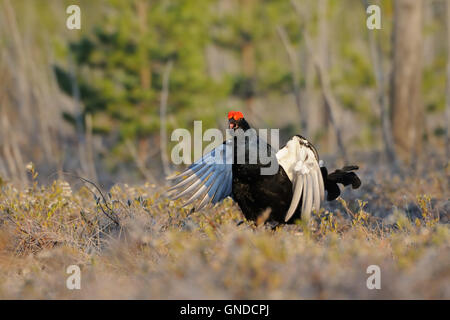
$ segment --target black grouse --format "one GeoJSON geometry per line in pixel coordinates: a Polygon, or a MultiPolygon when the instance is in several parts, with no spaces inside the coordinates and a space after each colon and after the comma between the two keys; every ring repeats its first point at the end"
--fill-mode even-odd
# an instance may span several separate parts
{"type": "Polygon", "coordinates": [[[355,189],[361,185],[361,181],[353,171],[359,168],[355,166],[348,166],[329,174],[324,166],[319,166],[319,157],[316,149],[308,140],[299,135],[292,137],[283,148],[276,153],[270,145],[257,135],[255,130],[251,128],[241,112],[230,111],[228,115],[229,127],[232,137],[191,165],[183,172],[167,179],[172,180],[174,184],[169,190],[172,200],[189,195],[190,199],[184,205],[197,202],[196,210],[199,210],[208,205],[214,205],[228,196],[237,202],[247,220],[256,221],[264,214],[264,222],[291,223],[298,219],[309,221],[312,209],[319,210],[321,201],[323,201],[327,190],[327,201],[335,200],[340,194],[339,183],[345,186],[350,185],[355,189]],[[266,152],[266,158],[261,157],[262,151],[266,152]],[[271,169],[275,162],[275,170],[271,169]]]}

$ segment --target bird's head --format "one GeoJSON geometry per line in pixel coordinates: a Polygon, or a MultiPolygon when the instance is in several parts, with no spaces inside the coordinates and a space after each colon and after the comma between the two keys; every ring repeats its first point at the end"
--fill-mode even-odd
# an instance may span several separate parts
{"type": "Polygon", "coordinates": [[[234,129],[232,130],[240,129],[244,130],[244,131],[250,128],[249,124],[247,122],[244,117],[242,112],[238,111],[230,111],[228,114],[228,119],[229,129],[234,129]]]}

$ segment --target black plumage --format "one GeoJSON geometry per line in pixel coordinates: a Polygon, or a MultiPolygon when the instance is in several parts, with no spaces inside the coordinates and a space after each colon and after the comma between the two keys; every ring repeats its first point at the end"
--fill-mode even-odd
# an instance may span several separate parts
{"type": "Polygon", "coordinates": [[[355,189],[361,185],[361,181],[353,171],[359,168],[355,166],[347,166],[337,170],[330,174],[325,167],[319,167],[319,157],[317,151],[309,141],[300,135],[295,136],[282,148],[276,153],[271,146],[251,131],[247,134],[250,126],[240,112],[229,112],[229,128],[235,130],[232,140],[226,141],[209,155],[205,155],[202,160],[211,158],[217,151],[225,158],[232,157],[232,164],[227,165],[210,163],[206,161],[198,161],[192,165],[183,173],[172,178],[178,183],[170,190],[192,195],[188,203],[201,199],[198,209],[208,204],[214,204],[229,196],[238,204],[247,220],[282,223],[294,223],[297,219],[308,220],[313,209],[318,210],[323,199],[327,190],[327,200],[331,201],[337,198],[341,193],[338,183],[344,186],[351,185],[355,189]],[[261,161],[259,149],[264,148],[271,162],[275,161],[279,165],[275,173],[266,175],[261,173],[261,169],[269,167],[270,163],[261,161]],[[251,153],[258,155],[254,164],[250,160],[251,153]],[[231,149],[226,149],[226,145],[232,145],[231,149]]]}
{"type": "Polygon", "coordinates": [[[361,181],[357,175],[352,171],[360,169],[358,166],[353,165],[351,166],[346,166],[341,169],[338,169],[329,175],[326,167],[321,167],[322,176],[324,181],[325,187],[326,192],[327,190],[327,200],[330,201],[334,200],[339,196],[341,192],[338,183],[342,184],[344,186],[352,185],[352,188],[355,189],[359,188],[361,184],[361,181]]]}

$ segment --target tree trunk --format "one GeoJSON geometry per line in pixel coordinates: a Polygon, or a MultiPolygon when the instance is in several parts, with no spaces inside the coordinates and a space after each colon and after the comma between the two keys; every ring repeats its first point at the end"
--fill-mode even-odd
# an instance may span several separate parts
{"type": "MultiPolygon", "coordinates": [[[[318,26],[317,49],[317,54],[320,64],[324,70],[328,70],[330,65],[329,56],[329,39],[328,24],[327,9],[329,4],[327,0],[320,0],[317,2],[318,18],[318,26]]],[[[322,138],[322,146],[331,153],[335,153],[333,132],[329,129],[330,114],[328,113],[328,109],[326,105],[326,100],[322,98],[319,103],[317,117],[318,115],[318,127],[323,131],[321,132],[322,138]]]]}
{"type": "Polygon", "coordinates": [[[393,67],[391,77],[391,118],[394,142],[397,153],[401,159],[410,164],[414,164],[421,147],[422,134],[423,128],[423,116],[421,90],[422,72],[422,0],[396,0],[394,4],[393,52],[393,67]]]}
{"type": "MultiPolygon", "coordinates": [[[[378,104],[380,111],[381,128],[385,151],[387,158],[391,165],[391,169],[395,172],[399,172],[400,168],[395,151],[395,149],[392,134],[391,122],[389,118],[388,108],[388,100],[386,87],[385,74],[383,67],[383,58],[379,38],[376,38],[377,33],[371,30],[368,30],[370,50],[376,85],[376,92],[378,104]]],[[[368,0],[363,0],[364,8],[365,12],[369,4],[368,0]]]]}
{"type": "Polygon", "coordinates": [[[446,153],[447,159],[450,159],[450,3],[446,2],[447,37],[447,60],[446,83],[446,137],[446,153]]]}
{"type": "Polygon", "coordinates": [[[160,137],[161,159],[164,173],[166,177],[170,174],[170,169],[169,162],[167,154],[167,131],[166,127],[167,127],[166,121],[167,115],[167,106],[169,94],[169,88],[170,74],[172,69],[173,63],[171,60],[166,65],[163,76],[163,79],[160,106],[160,121],[161,125],[160,130],[160,137]]]}
{"type": "MultiPolygon", "coordinates": [[[[147,48],[141,44],[139,49],[142,61],[141,62],[142,64],[139,72],[140,74],[140,79],[141,85],[144,90],[149,90],[151,87],[151,72],[150,63],[148,60],[148,55],[147,48]]],[[[148,26],[147,16],[149,8],[147,0],[139,0],[136,4],[136,8],[138,17],[141,39],[142,43],[149,40],[147,38],[148,26]]]]}
{"type": "MultiPolygon", "coordinates": [[[[253,114],[253,85],[255,70],[255,56],[253,40],[250,34],[249,21],[241,21],[244,25],[244,37],[243,41],[241,45],[241,62],[243,74],[246,80],[245,86],[247,86],[245,89],[245,96],[244,98],[247,112],[251,115],[253,114]]],[[[240,0],[240,9],[243,13],[243,19],[251,19],[252,12],[254,9],[254,0],[240,0]]]]}

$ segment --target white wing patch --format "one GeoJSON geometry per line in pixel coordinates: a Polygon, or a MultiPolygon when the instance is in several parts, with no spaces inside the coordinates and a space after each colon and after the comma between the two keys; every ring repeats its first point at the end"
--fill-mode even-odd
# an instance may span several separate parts
{"type": "Polygon", "coordinates": [[[290,219],[296,210],[302,198],[302,205],[301,216],[304,220],[309,221],[312,209],[319,210],[320,206],[320,202],[324,200],[324,184],[318,161],[313,147],[309,145],[308,141],[295,135],[286,145],[286,146],[277,152],[276,156],[279,163],[285,171],[292,183],[293,187],[293,197],[289,208],[285,218],[286,223],[290,219]]]}
{"type": "Polygon", "coordinates": [[[171,180],[176,184],[169,189],[170,197],[174,200],[184,196],[189,195],[190,197],[184,205],[184,207],[196,201],[198,204],[195,210],[199,210],[210,204],[214,205],[218,202],[231,195],[232,189],[232,141],[230,140],[222,144],[192,164],[184,172],[166,179],[171,180]]]}

